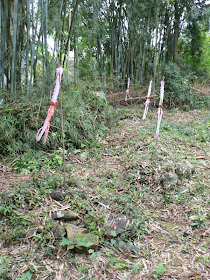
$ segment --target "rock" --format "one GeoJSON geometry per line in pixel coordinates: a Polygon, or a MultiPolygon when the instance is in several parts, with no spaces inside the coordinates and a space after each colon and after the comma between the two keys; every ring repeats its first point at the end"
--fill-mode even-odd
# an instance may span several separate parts
{"type": "Polygon", "coordinates": [[[119,215],[115,216],[111,214],[109,215],[108,215],[105,221],[105,225],[106,235],[112,237],[118,236],[120,234],[126,231],[126,228],[127,230],[130,223],[129,219],[124,215],[119,215]]]}
{"type": "Polygon", "coordinates": [[[64,194],[60,192],[59,192],[54,191],[50,193],[51,198],[58,201],[63,201],[65,198],[65,194],[64,194]]]}
{"type": "Polygon", "coordinates": [[[72,224],[76,226],[83,227],[85,227],[86,224],[82,221],[79,219],[75,220],[72,220],[71,223],[72,224]]]}
{"type": "Polygon", "coordinates": [[[164,188],[168,188],[169,190],[169,188],[177,186],[178,182],[178,177],[176,173],[168,172],[162,179],[162,184],[164,188]]]}
{"type": "Polygon", "coordinates": [[[194,166],[190,163],[188,161],[182,164],[178,164],[180,165],[176,166],[175,171],[179,178],[182,179],[186,178],[190,178],[191,176],[195,171],[194,166]]]}
{"type": "Polygon", "coordinates": [[[74,220],[78,218],[78,215],[75,213],[71,211],[63,210],[59,211],[58,211],[54,213],[52,213],[52,219],[57,220],[62,220],[69,221],[74,220]]]}
{"type": "Polygon", "coordinates": [[[71,240],[73,240],[71,241],[76,240],[77,235],[83,233],[83,234],[88,232],[88,230],[84,228],[82,228],[78,226],[76,226],[72,224],[69,224],[65,226],[67,234],[67,239],[71,240]]]}
{"type": "Polygon", "coordinates": [[[75,250],[76,253],[88,253],[89,248],[90,249],[94,249],[92,250],[97,251],[98,249],[99,241],[99,237],[93,234],[89,233],[87,234],[81,233],[77,235],[76,239],[76,243],[77,245],[74,250],[75,250]]]}
{"type": "Polygon", "coordinates": [[[64,226],[63,226],[58,222],[52,220],[48,221],[50,222],[50,228],[53,233],[55,238],[57,239],[61,239],[62,234],[66,233],[65,228],[64,226]]]}
{"type": "Polygon", "coordinates": [[[99,241],[99,237],[93,234],[89,233],[87,233],[88,231],[87,229],[72,225],[73,224],[68,224],[66,227],[67,235],[67,239],[74,243],[75,244],[74,251],[77,253],[88,253],[88,249],[92,249],[96,251],[98,249],[99,241]]]}
{"type": "Polygon", "coordinates": [[[18,192],[13,189],[9,189],[9,190],[3,193],[2,198],[2,203],[6,203],[10,202],[14,199],[17,194],[17,193],[18,192]]]}

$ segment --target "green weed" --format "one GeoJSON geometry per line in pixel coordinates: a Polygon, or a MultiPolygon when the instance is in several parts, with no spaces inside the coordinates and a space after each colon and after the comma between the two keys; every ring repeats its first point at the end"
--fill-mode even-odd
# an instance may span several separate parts
{"type": "Polygon", "coordinates": [[[157,279],[161,277],[166,271],[166,269],[164,269],[163,265],[164,264],[160,262],[157,266],[156,268],[155,266],[155,274],[153,274],[153,278],[157,279]]]}
{"type": "Polygon", "coordinates": [[[208,219],[208,215],[206,214],[203,214],[199,215],[194,215],[189,217],[191,221],[192,221],[191,226],[195,226],[199,227],[204,226],[205,222],[206,223],[208,219]]]}

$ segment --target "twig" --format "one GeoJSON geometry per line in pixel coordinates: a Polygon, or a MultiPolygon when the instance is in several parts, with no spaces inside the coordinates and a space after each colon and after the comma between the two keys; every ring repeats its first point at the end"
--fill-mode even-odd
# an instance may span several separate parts
{"type": "MultiPolygon", "coordinates": [[[[144,99],[148,96],[144,96],[142,97],[131,97],[133,98],[129,99],[130,101],[135,100],[139,99],[137,100],[144,99]]],[[[160,95],[154,95],[149,98],[151,98],[159,96],[160,95]]],[[[123,101],[124,100],[125,102],[125,98],[117,100],[118,101],[123,101]]]]}
{"type": "Polygon", "coordinates": [[[196,159],[205,159],[205,156],[198,156],[196,157],[194,158],[196,159]]]}
{"type": "Polygon", "coordinates": [[[97,201],[97,203],[104,207],[108,209],[110,209],[110,207],[109,206],[104,204],[101,202],[97,201]]]}
{"type": "Polygon", "coordinates": [[[17,158],[15,158],[9,165],[11,169],[14,165],[15,165],[17,161],[20,157],[19,155],[17,158]]]}
{"type": "Polygon", "coordinates": [[[65,207],[64,206],[55,200],[53,200],[54,203],[61,207],[65,207]]]}
{"type": "Polygon", "coordinates": [[[118,246],[115,244],[114,245],[118,250],[118,251],[122,253],[123,256],[127,258],[130,257],[131,253],[124,253],[122,249],[118,246]]]}

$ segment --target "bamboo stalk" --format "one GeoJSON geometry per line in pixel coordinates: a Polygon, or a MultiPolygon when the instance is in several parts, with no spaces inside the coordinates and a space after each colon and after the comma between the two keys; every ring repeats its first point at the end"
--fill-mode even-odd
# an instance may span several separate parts
{"type": "Polygon", "coordinates": [[[18,0],[15,0],[14,13],[14,26],[13,43],[13,48],[12,61],[11,78],[11,92],[12,96],[15,90],[15,76],[16,78],[15,71],[16,63],[16,59],[17,53],[16,55],[17,43],[17,29],[18,13],[18,0]]]}
{"type": "Polygon", "coordinates": [[[68,38],[66,44],[65,53],[63,61],[63,66],[65,65],[66,55],[68,49],[68,45],[69,43],[72,30],[72,28],[76,15],[76,13],[78,6],[80,0],[75,0],[75,2],[73,14],[71,23],[68,35],[68,38]]]}
{"type": "Polygon", "coordinates": [[[48,64],[49,60],[48,55],[48,45],[47,40],[48,24],[48,0],[45,0],[45,27],[44,32],[45,30],[44,34],[45,48],[45,66],[47,70],[48,68],[48,64]]]}
{"type": "Polygon", "coordinates": [[[4,89],[3,88],[4,86],[4,77],[3,79],[4,75],[4,38],[5,40],[4,35],[4,19],[3,21],[4,16],[3,1],[4,0],[0,0],[0,8],[1,24],[1,28],[0,32],[1,34],[1,38],[0,55],[0,88],[4,89]]]}
{"type": "MultiPolygon", "coordinates": [[[[60,30],[59,32],[57,28],[54,42],[54,46],[53,57],[55,57],[55,52],[57,57],[56,61],[56,65],[59,66],[60,66],[59,63],[60,63],[58,59],[58,44],[57,40],[58,42],[58,37],[60,33],[60,30]]],[[[59,23],[61,18],[63,7],[63,0],[61,0],[60,10],[59,15],[59,23]]]]}
{"type": "Polygon", "coordinates": [[[65,25],[66,11],[67,1],[65,1],[64,8],[64,12],[62,26],[61,36],[60,43],[60,66],[62,62],[63,47],[64,41],[64,31],[65,25]]]}
{"type": "Polygon", "coordinates": [[[28,79],[29,63],[29,50],[30,34],[30,10],[31,0],[28,0],[27,3],[27,38],[26,55],[26,67],[25,80],[25,84],[27,90],[28,83],[28,79]]]}
{"type": "MultiPolygon", "coordinates": [[[[68,54],[67,69],[67,75],[69,81],[69,74],[70,60],[70,41],[69,39],[68,50],[68,54]]],[[[71,8],[69,8],[69,23],[68,30],[70,30],[71,22],[71,8]]]]}
{"type": "MultiPolygon", "coordinates": [[[[32,80],[34,68],[34,64],[35,50],[35,46],[36,48],[35,42],[37,35],[38,21],[40,8],[41,0],[39,0],[38,3],[36,18],[36,21],[35,30],[33,30],[33,43],[32,48],[31,63],[31,70],[30,77],[29,92],[30,94],[30,90],[32,85],[32,80]]],[[[33,5],[33,7],[32,10],[34,7],[33,5]]]]}

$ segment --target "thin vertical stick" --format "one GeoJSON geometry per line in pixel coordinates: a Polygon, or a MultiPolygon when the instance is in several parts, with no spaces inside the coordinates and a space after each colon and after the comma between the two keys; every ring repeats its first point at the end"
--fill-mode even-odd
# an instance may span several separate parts
{"type": "Polygon", "coordinates": [[[162,116],[163,101],[164,95],[164,76],[163,79],[161,82],[160,95],[160,99],[158,109],[158,120],[156,132],[156,138],[160,137],[159,136],[159,133],[160,127],[162,116]]]}
{"type": "Polygon", "coordinates": [[[126,91],[125,101],[127,102],[127,98],[132,99],[132,98],[129,93],[130,85],[130,78],[128,78],[127,90],[126,91]]]}
{"type": "Polygon", "coordinates": [[[64,180],[64,187],[66,184],[66,166],[65,155],[65,151],[64,136],[64,130],[63,115],[63,109],[62,96],[62,92],[61,95],[61,118],[62,134],[63,150],[63,164],[64,180]]]}
{"type": "Polygon", "coordinates": [[[150,100],[151,91],[152,87],[152,80],[151,80],[149,85],[147,97],[145,104],[145,108],[143,116],[143,120],[146,119],[147,114],[149,106],[150,100]]]}

